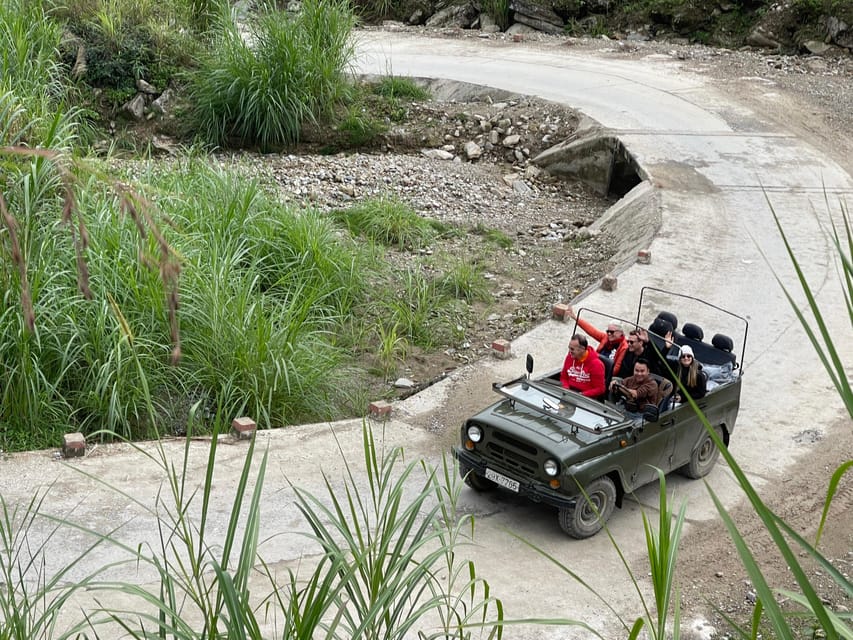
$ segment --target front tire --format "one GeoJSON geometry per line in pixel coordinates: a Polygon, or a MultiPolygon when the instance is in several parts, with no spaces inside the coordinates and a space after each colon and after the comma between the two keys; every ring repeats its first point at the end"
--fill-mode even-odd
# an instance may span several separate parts
{"type": "MultiPolygon", "coordinates": [[[[682,473],[689,478],[696,479],[701,478],[709,474],[714,466],[719,456],[720,452],[714,441],[707,432],[703,429],[703,436],[699,444],[691,456],[690,462],[681,469],[682,473]]],[[[723,431],[720,425],[713,426],[714,431],[719,438],[723,441],[723,431]]]]}
{"type": "Polygon", "coordinates": [[[579,497],[574,507],[563,507],[559,509],[558,518],[561,529],[570,536],[577,539],[584,539],[596,534],[610,518],[615,507],[616,497],[616,487],[609,477],[603,476],[592,481],[585,489],[586,494],[579,497]]]}
{"type": "Polygon", "coordinates": [[[494,482],[484,477],[479,475],[472,469],[464,465],[460,464],[459,468],[459,472],[466,485],[467,485],[477,492],[485,492],[493,490],[496,486],[494,482]]]}

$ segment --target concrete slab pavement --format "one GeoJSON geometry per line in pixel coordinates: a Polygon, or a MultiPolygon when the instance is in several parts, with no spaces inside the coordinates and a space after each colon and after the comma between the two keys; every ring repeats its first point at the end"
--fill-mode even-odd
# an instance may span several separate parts
{"type": "MultiPolygon", "coordinates": [[[[835,328],[845,331],[843,303],[820,225],[828,219],[821,207],[823,187],[840,196],[853,195],[853,179],[808,144],[772,127],[700,78],[682,74],[674,63],[657,59],[630,61],[474,41],[439,40],[385,34],[364,36],[359,46],[359,66],[364,72],[451,78],[535,95],[573,105],[617,134],[650,175],[662,226],[651,246],[653,261],[621,272],[616,292],[589,291],[579,303],[629,318],[635,316],[637,296],[643,285],[687,292],[740,313],[750,321],[742,408],[731,449],[760,485],[806,452],[793,438],[801,429],[836,423],[841,410],[772,273],[793,286],[792,272],[764,196],[767,192],[835,328]]],[[[511,616],[564,617],[583,620],[611,638],[621,631],[613,612],[512,536],[510,530],[567,562],[625,618],[642,614],[639,599],[605,535],[580,542],[567,539],[558,529],[552,511],[505,496],[484,496],[464,491],[461,508],[478,515],[477,544],[469,552],[511,616]]],[[[137,451],[113,445],[68,465],[54,461],[48,451],[17,455],[14,476],[0,462],[0,481],[6,501],[24,502],[38,486],[53,484],[43,507],[52,514],[77,518],[96,529],[125,525],[118,535],[129,544],[156,544],[159,536],[147,511],[163,488],[164,475],[137,451]],[[127,493],[103,492],[96,477],[127,493]]],[[[258,444],[269,451],[270,461],[262,517],[263,558],[279,569],[295,567],[315,552],[298,533],[307,531],[291,495],[288,480],[322,494],[322,471],[339,483],[343,475],[342,458],[357,465],[361,459],[361,420],[326,425],[306,425],[258,434],[258,444]]],[[[488,359],[456,373],[422,393],[397,404],[384,430],[387,446],[404,446],[408,457],[439,463],[446,439],[413,424],[460,402],[464,394],[479,393],[492,381],[507,379],[522,372],[524,353],[534,354],[539,372],[562,364],[570,326],[551,320],[513,342],[514,357],[507,360],[488,359]]],[[[647,487],[612,518],[611,529],[631,564],[641,572],[644,550],[639,503],[654,509],[657,489],[647,487]]],[[[246,449],[245,442],[221,447],[217,458],[213,534],[224,530],[246,449]]],[[[688,518],[694,527],[717,516],[700,483],[674,480],[672,487],[689,501],[688,518]]],[[[521,626],[506,630],[508,639],[588,637],[588,632],[521,626]]],[[[708,479],[729,506],[741,499],[728,470],[720,464],[708,479]]],[[[207,442],[191,443],[190,476],[200,478],[206,470],[207,442]]],[[[168,458],[181,462],[183,443],[166,443],[168,458]]],[[[69,536],[56,544],[78,547],[84,538],[69,536]]],[[[680,321],[713,322],[713,318],[680,316],[680,321]]],[[[457,424],[438,424],[453,439],[457,424]]],[[[841,345],[849,363],[853,342],[841,345]]],[[[136,579],[146,585],[152,577],[142,572],[136,579]]]]}

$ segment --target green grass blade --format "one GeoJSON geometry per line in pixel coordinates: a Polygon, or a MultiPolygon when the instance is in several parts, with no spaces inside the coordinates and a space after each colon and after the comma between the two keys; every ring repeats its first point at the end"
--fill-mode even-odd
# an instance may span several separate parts
{"type": "Polygon", "coordinates": [[[727,511],[711,488],[706,483],[706,487],[713,500],[718,512],[726,527],[750,579],[777,635],[782,640],[794,640],[794,636],[786,621],[785,617],[774,597],[773,593],[755,559],[727,511]]]}

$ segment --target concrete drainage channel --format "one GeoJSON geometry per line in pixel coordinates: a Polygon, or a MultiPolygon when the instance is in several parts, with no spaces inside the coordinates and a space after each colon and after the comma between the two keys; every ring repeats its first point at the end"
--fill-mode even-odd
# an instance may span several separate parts
{"type": "MultiPolygon", "coordinates": [[[[639,250],[647,249],[660,227],[662,219],[659,200],[646,172],[617,137],[591,119],[582,115],[580,126],[572,137],[544,151],[532,159],[532,163],[554,175],[583,182],[605,197],[620,198],[591,226],[593,230],[606,231],[621,239],[614,260],[617,266],[614,272],[619,273],[635,262],[639,250]]],[[[420,85],[427,89],[435,100],[478,103],[503,102],[520,98],[519,94],[480,85],[443,79],[412,78],[420,85]]],[[[379,80],[380,76],[363,76],[367,80],[379,80]]]]}
{"type": "Polygon", "coordinates": [[[617,137],[611,134],[586,117],[573,137],[539,154],[531,161],[551,174],[584,182],[603,196],[620,199],[592,225],[593,229],[607,231],[620,239],[614,261],[618,265],[616,271],[621,271],[635,262],[638,250],[646,249],[659,229],[662,221],[659,199],[645,171],[617,137]]]}

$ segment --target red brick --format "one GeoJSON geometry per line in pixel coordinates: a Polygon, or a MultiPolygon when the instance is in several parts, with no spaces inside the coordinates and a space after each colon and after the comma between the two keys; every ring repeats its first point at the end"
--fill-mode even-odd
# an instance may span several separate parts
{"type": "Polygon", "coordinates": [[[257,426],[255,421],[249,417],[237,417],[233,420],[231,426],[238,438],[243,439],[248,439],[253,437],[256,431],[257,426]]]}
{"type": "Polygon", "coordinates": [[[494,355],[499,358],[504,359],[511,357],[511,344],[508,340],[500,338],[502,339],[497,339],[492,342],[491,348],[494,355]]]}
{"type": "Polygon", "coordinates": [[[637,263],[642,264],[651,264],[651,250],[640,250],[637,254],[637,263]]]}
{"type": "Polygon", "coordinates": [[[79,432],[75,432],[73,433],[65,434],[63,442],[62,453],[63,457],[67,458],[74,457],[81,457],[85,455],[86,445],[84,436],[79,432]]]}
{"type": "Polygon", "coordinates": [[[371,417],[386,418],[390,416],[392,410],[392,406],[389,402],[378,400],[370,403],[369,408],[369,414],[371,417]]]}
{"type": "Polygon", "coordinates": [[[552,306],[552,317],[557,320],[563,321],[567,321],[570,317],[569,312],[570,305],[565,303],[559,303],[552,306]]]}

